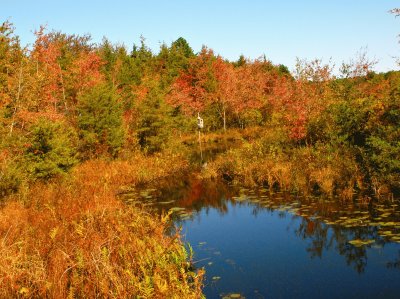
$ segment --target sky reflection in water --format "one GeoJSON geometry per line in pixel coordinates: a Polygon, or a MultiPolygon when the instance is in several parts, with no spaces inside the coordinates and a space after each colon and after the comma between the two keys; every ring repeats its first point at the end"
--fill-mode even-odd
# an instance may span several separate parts
{"type": "Polygon", "coordinates": [[[334,200],[315,197],[302,197],[284,193],[271,193],[266,190],[249,190],[215,181],[203,181],[193,178],[184,180],[164,182],[159,186],[141,193],[142,197],[150,204],[160,211],[172,210],[176,225],[181,226],[185,241],[190,243],[195,253],[194,261],[196,266],[206,268],[205,294],[207,298],[219,298],[231,294],[240,294],[246,298],[399,298],[400,290],[400,211],[397,203],[375,205],[358,202],[342,204],[334,200]],[[352,240],[368,241],[372,244],[355,246],[351,244],[352,240]]]}

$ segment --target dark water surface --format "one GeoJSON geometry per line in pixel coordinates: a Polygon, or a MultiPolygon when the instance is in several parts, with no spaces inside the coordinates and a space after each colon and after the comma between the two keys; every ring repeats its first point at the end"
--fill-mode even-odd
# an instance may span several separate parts
{"type": "Polygon", "coordinates": [[[190,244],[195,252],[194,260],[195,266],[206,268],[206,278],[204,291],[206,298],[400,298],[400,208],[397,201],[375,204],[366,200],[360,200],[349,203],[341,203],[337,200],[317,197],[303,197],[292,194],[268,191],[264,189],[250,190],[217,181],[204,181],[194,178],[186,178],[160,183],[152,189],[143,189],[124,197],[127,202],[144,201],[159,211],[171,212],[176,225],[182,228],[184,240],[190,244]]]}

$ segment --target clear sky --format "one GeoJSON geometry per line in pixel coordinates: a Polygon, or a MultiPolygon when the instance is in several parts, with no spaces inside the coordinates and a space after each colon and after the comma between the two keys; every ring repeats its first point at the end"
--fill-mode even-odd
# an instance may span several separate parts
{"type": "Polygon", "coordinates": [[[158,52],[160,44],[164,41],[168,44],[180,37],[184,37],[196,52],[200,50],[202,45],[206,45],[225,58],[235,61],[241,53],[246,57],[253,59],[264,55],[275,64],[286,64],[291,71],[295,66],[296,57],[310,59],[320,58],[327,62],[331,59],[337,65],[354,58],[361,48],[366,48],[369,58],[379,60],[376,71],[385,71],[399,68],[393,57],[400,57],[400,47],[398,34],[400,34],[400,18],[388,13],[390,9],[400,7],[399,0],[260,0],[133,0],[129,1],[109,0],[0,0],[0,21],[9,20],[14,24],[23,44],[32,43],[34,39],[32,32],[42,24],[47,24],[49,29],[53,29],[70,34],[91,34],[94,42],[100,42],[104,36],[115,43],[124,43],[130,50],[134,43],[139,44],[141,34],[146,38],[146,43],[154,52],[158,52]]]}

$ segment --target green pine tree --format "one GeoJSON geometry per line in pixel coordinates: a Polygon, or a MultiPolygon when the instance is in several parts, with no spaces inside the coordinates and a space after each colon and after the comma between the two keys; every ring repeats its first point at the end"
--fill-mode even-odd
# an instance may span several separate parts
{"type": "Polygon", "coordinates": [[[91,91],[80,96],[78,100],[78,124],[81,143],[80,149],[83,157],[86,158],[100,156],[106,154],[116,157],[124,144],[125,136],[122,119],[122,108],[118,98],[114,90],[106,85],[101,85],[93,88],[91,91]]]}
{"type": "Polygon", "coordinates": [[[75,131],[64,124],[60,122],[52,122],[49,120],[42,118],[37,121],[32,127],[27,137],[27,140],[25,153],[21,167],[26,169],[26,171],[31,178],[32,179],[47,179],[66,172],[77,163],[76,150],[76,145],[77,137],[75,131]]]}

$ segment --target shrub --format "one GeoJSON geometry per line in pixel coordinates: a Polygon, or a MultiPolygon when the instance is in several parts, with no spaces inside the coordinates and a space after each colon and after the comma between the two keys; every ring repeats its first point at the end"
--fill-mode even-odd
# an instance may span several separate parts
{"type": "Polygon", "coordinates": [[[7,151],[2,151],[4,152],[0,152],[0,199],[8,195],[9,194],[17,191],[21,183],[23,177],[20,170],[17,165],[16,159],[8,157],[7,151]]]}

